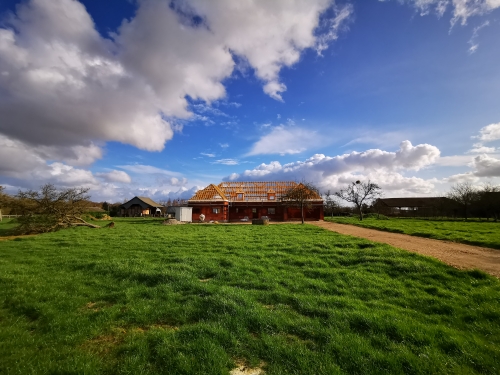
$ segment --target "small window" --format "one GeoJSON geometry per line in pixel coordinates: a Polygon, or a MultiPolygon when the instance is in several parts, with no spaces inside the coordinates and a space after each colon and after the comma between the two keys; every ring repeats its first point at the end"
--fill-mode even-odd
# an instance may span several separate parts
{"type": "Polygon", "coordinates": [[[275,200],[275,195],[269,195],[268,198],[270,200],[275,200]]]}
{"type": "Polygon", "coordinates": [[[237,200],[243,200],[243,193],[237,193],[237,200]]]}
{"type": "Polygon", "coordinates": [[[268,214],[273,215],[275,214],[275,208],[268,208],[268,214]]]}
{"type": "Polygon", "coordinates": [[[213,208],[213,213],[215,214],[219,214],[220,213],[220,209],[218,208],[213,208]]]}
{"type": "Polygon", "coordinates": [[[235,212],[238,213],[239,211],[238,207],[237,209],[236,207],[235,212]]]}
{"type": "Polygon", "coordinates": [[[252,213],[257,213],[257,209],[256,208],[252,208],[252,213]]]}

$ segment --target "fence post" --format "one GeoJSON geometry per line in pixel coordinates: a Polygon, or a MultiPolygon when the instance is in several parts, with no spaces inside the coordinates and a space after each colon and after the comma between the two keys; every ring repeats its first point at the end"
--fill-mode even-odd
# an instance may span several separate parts
{"type": "Polygon", "coordinates": [[[0,223],[2,220],[2,211],[0,208],[0,223]]]}

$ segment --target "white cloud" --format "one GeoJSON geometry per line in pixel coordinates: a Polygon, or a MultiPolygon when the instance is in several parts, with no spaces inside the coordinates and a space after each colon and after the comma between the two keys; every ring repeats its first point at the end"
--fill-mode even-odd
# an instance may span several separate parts
{"type": "Polygon", "coordinates": [[[96,176],[99,177],[108,182],[116,182],[127,183],[131,183],[131,177],[125,172],[124,171],[112,170],[112,171],[104,173],[96,173],[96,176]]]}
{"type": "Polygon", "coordinates": [[[227,158],[225,159],[220,159],[213,162],[211,163],[214,164],[232,165],[238,165],[239,163],[240,162],[236,159],[233,159],[227,158]]]}
{"type": "Polygon", "coordinates": [[[494,147],[487,147],[480,143],[477,143],[473,145],[473,148],[468,151],[467,152],[467,153],[472,154],[489,154],[497,152],[497,149],[494,147]]]}
{"type": "Polygon", "coordinates": [[[451,7],[453,14],[451,21],[452,26],[459,20],[463,26],[471,16],[483,15],[495,9],[500,7],[500,0],[403,0],[405,2],[410,3],[419,11],[421,15],[426,15],[432,12],[436,13],[438,17],[443,16],[447,8],[451,7]]]}
{"type": "Polygon", "coordinates": [[[0,101],[0,133],[32,145],[59,146],[84,146],[93,140],[112,140],[131,144],[137,147],[152,151],[161,150],[165,142],[172,137],[173,132],[168,122],[163,119],[156,104],[157,100],[143,81],[130,76],[110,50],[109,42],[101,38],[95,29],[93,22],[83,6],[79,2],[66,0],[34,0],[19,5],[17,16],[8,19],[16,31],[0,27],[0,89],[4,92],[0,101]]]}
{"type": "Polygon", "coordinates": [[[130,165],[120,165],[116,167],[123,169],[129,172],[139,174],[162,175],[166,175],[179,177],[181,174],[177,172],[171,171],[148,165],[138,164],[134,164],[130,165]]]}
{"type": "Polygon", "coordinates": [[[479,130],[479,134],[480,135],[472,137],[474,138],[484,142],[489,142],[497,140],[500,140],[500,123],[495,123],[497,124],[491,124],[484,127],[479,130]]]}
{"type": "Polygon", "coordinates": [[[219,146],[222,148],[228,148],[229,146],[229,144],[227,143],[219,143],[219,146]]]}
{"type": "Polygon", "coordinates": [[[437,159],[435,163],[436,165],[441,166],[450,166],[455,167],[464,166],[471,162],[472,158],[471,156],[463,155],[454,155],[452,156],[443,156],[437,159]]]}
{"type": "Polygon", "coordinates": [[[470,45],[469,52],[471,54],[475,53],[479,47],[479,43],[476,41],[478,37],[478,32],[483,28],[489,26],[489,21],[485,21],[484,23],[477,27],[473,28],[473,33],[468,43],[470,45]]]}
{"type": "Polygon", "coordinates": [[[170,178],[169,183],[172,186],[185,186],[188,182],[189,181],[185,178],[178,178],[172,177],[174,178],[170,178]]]}
{"type": "Polygon", "coordinates": [[[445,178],[445,181],[451,184],[461,183],[466,182],[472,182],[472,183],[476,182],[480,179],[471,172],[467,172],[467,173],[456,174],[451,176],[447,178],[445,178]]]}
{"type": "MultiPolygon", "coordinates": [[[[318,41],[334,40],[343,23],[350,17],[345,8],[333,7],[333,0],[297,0],[293,2],[253,0],[245,1],[220,0],[212,1],[187,0],[176,2],[141,0],[134,17],[123,22],[110,39],[101,36],[83,5],[75,0],[33,0],[20,3],[0,29],[0,133],[12,141],[39,148],[36,153],[44,160],[62,161],[76,165],[87,165],[102,157],[101,142],[116,141],[150,151],[160,151],[173,136],[174,130],[180,131],[183,126],[166,119],[191,117],[187,97],[207,103],[198,108],[223,117],[224,113],[208,105],[226,96],[224,80],[231,76],[235,65],[234,56],[247,61],[263,84],[266,93],[279,100],[285,88],[279,77],[280,69],[296,64],[305,48],[316,48],[318,41]],[[333,13],[327,30],[319,25],[320,18],[331,7],[333,13]],[[192,17],[195,13],[203,19],[202,25],[192,25],[192,17]]],[[[227,104],[236,107],[240,105],[234,102],[227,104]]]]}
{"type": "Polygon", "coordinates": [[[435,146],[424,144],[414,146],[408,141],[402,141],[399,151],[389,152],[377,149],[368,150],[360,153],[356,152],[332,157],[321,154],[317,154],[308,159],[282,165],[277,160],[268,164],[264,163],[251,170],[247,170],[240,174],[234,173],[225,178],[229,180],[302,180],[310,181],[318,185],[323,190],[336,188],[357,179],[369,179],[380,184],[384,189],[392,191],[396,194],[414,193],[423,194],[429,194],[434,186],[434,181],[413,177],[402,176],[401,171],[419,170],[438,161],[440,152],[435,146]]]}
{"type": "Polygon", "coordinates": [[[215,154],[211,153],[200,153],[201,155],[212,158],[216,156],[215,154]]]}
{"type": "Polygon", "coordinates": [[[500,160],[487,155],[480,155],[476,157],[475,156],[473,164],[476,169],[475,176],[482,177],[500,177],[500,160]]]}
{"type": "Polygon", "coordinates": [[[313,147],[318,147],[324,144],[325,138],[318,136],[317,132],[293,126],[287,126],[281,125],[273,128],[270,133],[265,135],[252,146],[252,148],[247,155],[249,156],[263,154],[296,154],[313,147]]]}

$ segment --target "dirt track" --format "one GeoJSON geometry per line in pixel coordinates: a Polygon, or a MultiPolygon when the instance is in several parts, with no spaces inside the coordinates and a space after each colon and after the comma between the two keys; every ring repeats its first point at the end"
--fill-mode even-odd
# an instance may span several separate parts
{"type": "Polygon", "coordinates": [[[369,240],[388,244],[395,247],[428,256],[436,258],[454,267],[462,269],[472,269],[477,268],[500,279],[500,250],[496,250],[480,247],[446,241],[430,239],[402,234],[386,232],[349,225],[319,221],[317,222],[310,222],[310,224],[342,234],[364,238],[369,240]]]}

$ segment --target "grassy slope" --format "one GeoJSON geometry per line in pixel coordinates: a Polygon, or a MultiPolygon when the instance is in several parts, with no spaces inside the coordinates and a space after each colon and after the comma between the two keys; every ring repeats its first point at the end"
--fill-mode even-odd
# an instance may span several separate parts
{"type": "Polygon", "coordinates": [[[325,220],[339,223],[350,224],[368,228],[423,237],[445,240],[500,249],[500,222],[457,221],[447,220],[405,219],[392,218],[389,220],[379,220],[375,218],[367,218],[360,222],[358,218],[350,217],[335,217],[333,218],[325,218],[325,220]]]}
{"type": "Polygon", "coordinates": [[[500,282],[478,271],[459,271],[431,259],[359,239],[343,236],[306,225],[245,226],[205,225],[161,226],[157,221],[143,220],[118,221],[115,229],[95,230],[84,228],[0,242],[0,373],[13,374],[115,374],[227,374],[239,359],[253,366],[265,361],[266,374],[375,374],[402,373],[497,374],[500,368],[500,282]]]}

